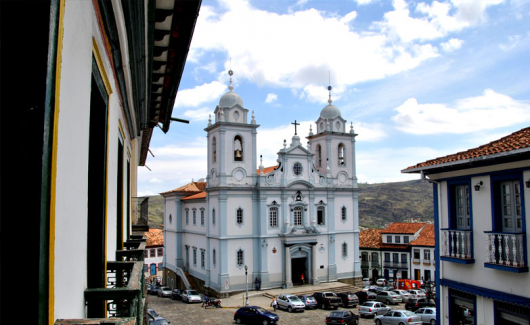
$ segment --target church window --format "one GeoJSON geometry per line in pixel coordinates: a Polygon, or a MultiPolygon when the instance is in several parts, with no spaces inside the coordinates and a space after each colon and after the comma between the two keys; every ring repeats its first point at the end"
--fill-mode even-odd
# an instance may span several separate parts
{"type": "Polygon", "coordinates": [[[196,211],[195,207],[192,211],[193,219],[193,225],[196,225],[196,211]]]}
{"type": "Polygon", "coordinates": [[[344,166],[345,164],[345,148],[343,144],[341,142],[338,147],[338,161],[340,166],[344,166]]]}
{"type": "Polygon", "coordinates": [[[237,265],[238,267],[242,267],[244,263],[244,253],[240,248],[237,252],[237,265]]]}
{"type": "Polygon", "coordinates": [[[347,212],[346,207],[342,207],[341,212],[341,217],[342,221],[346,221],[347,217],[347,212]]]}
{"type": "Polygon", "coordinates": [[[234,137],[234,161],[243,161],[243,148],[242,144],[243,142],[241,136],[238,135],[234,137]]]}
{"type": "Polygon", "coordinates": [[[320,144],[318,145],[317,146],[317,167],[321,167],[322,165],[322,148],[320,144]]]}
{"type": "Polygon", "coordinates": [[[239,225],[243,224],[243,209],[239,208],[238,207],[236,214],[236,221],[238,225],[239,225]]]}
{"type": "Polygon", "coordinates": [[[205,250],[203,249],[201,249],[201,269],[205,269],[205,250]]]}
{"type": "Polygon", "coordinates": [[[215,268],[216,265],[216,250],[214,247],[212,254],[212,262],[215,268]]]}
{"type": "Polygon", "coordinates": [[[336,124],[336,131],[341,131],[341,125],[339,121],[337,121],[336,124]]]}
{"type": "Polygon", "coordinates": [[[300,163],[296,162],[293,167],[293,170],[294,174],[298,176],[301,175],[302,171],[302,165],[300,163]]]}
{"type": "Polygon", "coordinates": [[[212,144],[212,162],[215,163],[216,161],[216,139],[217,138],[213,137],[212,144]]]}
{"type": "Polygon", "coordinates": [[[213,209],[212,212],[212,224],[215,225],[216,221],[215,209],[213,209]]]}
{"type": "Polygon", "coordinates": [[[269,219],[270,227],[277,227],[278,225],[278,208],[276,207],[271,207],[269,213],[269,219]]]}
{"type": "Polygon", "coordinates": [[[294,210],[294,226],[301,226],[302,224],[302,216],[303,210],[302,212],[302,207],[295,207],[294,210]]]}
{"type": "Polygon", "coordinates": [[[348,247],[347,243],[344,242],[342,245],[342,257],[344,258],[348,256],[348,249],[347,245],[348,247]]]}
{"type": "Polygon", "coordinates": [[[205,209],[201,208],[201,226],[204,226],[205,224],[205,215],[204,210],[205,209]]]}
{"type": "Polygon", "coordinates": [[[325,213],[324,208],[323,206],[319,206],[317,209],[317,224],[320,225],[324,225],[325,223],[325,213]]]}
{"type": "Polygon", "coordinates": [[[185,213],[186,225],[190,224],[189,223],[189,209],[185,209],[185,213]]]}
{"type": "Polygon", "coordinates": [[[197,266],[197,248],[195,247],[193,247],[193,265],[196,266],[197,266]]]}

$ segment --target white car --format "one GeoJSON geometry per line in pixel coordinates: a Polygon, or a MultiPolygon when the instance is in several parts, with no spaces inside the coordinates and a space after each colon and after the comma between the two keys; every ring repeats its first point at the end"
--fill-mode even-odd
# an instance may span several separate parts
{"type": "Polygon", "coordinates": [[[396,289],[391,291],[401,296],[403,302],[407,302],[410,297],[411,299],[411,295],[408,291],[404,290],[396,289]]]}
{"type": "Polygon", "coordinates": [[[426,295],[424,291],[423,290],[411,289],[413,290],[409,290],[410,295],[409,299],[415,299],[426,298],[426,295]]]}
{"type": "Polygon", "coordinates": [[[202,301],[200,293],[195,290],[184,290],[182,294],[182,301],[187,303],[200,302],[202,301]]]}
{"type": "Polygon", "coordinates": [[[427,324],[434,325],[436,324],[436,308],[421,308],[417,310],[416,309],[415,314],[420,316],[423,324],[427,324]]]}
{"type": "Polygon", "coordinates": [[[170,297],[172,292],[171,288],[170,287],[162,286],[164,287],[160,287],[157,294],[159,298],[160,297],[170,297]]]}
{"type": "Polygon", "coordinates": [[[385,284],[386,279],[382,278],[378,279],[377,278],[376,284],[379,286],[383,286],[384,282],[385,284]]]}

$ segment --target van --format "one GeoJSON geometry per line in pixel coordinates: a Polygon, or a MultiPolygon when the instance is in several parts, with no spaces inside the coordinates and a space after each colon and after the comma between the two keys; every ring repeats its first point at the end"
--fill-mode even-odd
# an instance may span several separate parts
{"type": "Polygon", "coordinates": [[[394,288],[396,289],[405,290],[420,289],[421,283],[421,282],[417,280],[405,279],[397,279],[395,283],[394,284],[394,288]]]}

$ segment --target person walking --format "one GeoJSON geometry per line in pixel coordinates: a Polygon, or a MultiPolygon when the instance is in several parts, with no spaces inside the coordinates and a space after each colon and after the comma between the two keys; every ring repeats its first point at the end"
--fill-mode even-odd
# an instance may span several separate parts
{"type": "Polygon", "coordinates": [[[273,297],[272,302],[271,300],[271,305],[273,308],[275,312],[277,308],[277,302],[276,297],[273,297]]]}
{"type": "Polygon", "coordinates": [[[304,274],[302,272],[301,276],[301,280],[302,284],[305,284],[304,274]]]}

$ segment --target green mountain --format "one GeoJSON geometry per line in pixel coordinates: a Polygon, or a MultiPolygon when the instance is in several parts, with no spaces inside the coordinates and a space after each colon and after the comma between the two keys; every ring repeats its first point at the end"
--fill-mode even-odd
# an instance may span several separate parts
{"type": "MultiPolygon", "coordinates": [[[[414,219],[418,221],[433,221],[434,214],[432,185],[426,181],[416,180],[411,181],[387,183],[369,184],[363,183],[359,184],[359,202],[360,226],[368,228],[382,228],[392,222],[405,222],[414,219]]],[[[162,196],[158,195],[149,197],[149,224],[150,228],[163,229],[164,201],[162,196]]]]}

